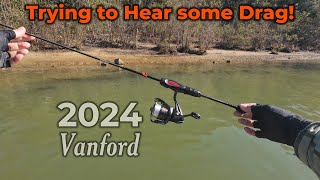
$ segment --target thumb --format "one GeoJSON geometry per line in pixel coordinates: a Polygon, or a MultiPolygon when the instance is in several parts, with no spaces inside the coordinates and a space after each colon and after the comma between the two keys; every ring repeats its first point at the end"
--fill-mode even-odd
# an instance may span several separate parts
{"type": "Polygon", "coordinates": [[[19,28],[14,30],[14,31],[16,35],[15,39],[16,38],[21,38],[25,35],[26,31],[27,30],[23,27],[21,27],[19,28]]]}
{"type": "Polygon", "coordinates": [[[237,117],[247,118],[251,119],[252,117],[251,107],[257,104],[255,103],[244,103],[246,104],[241,104],[239,105],[240,109],[241,110],[245,112],[245,113],[240,112],[238,111],[234,112],[234,115],[237,117]]]}
{"type": "Polygon", "coordinates": [[[245,104],[240,104],[240,109],[246,112],[247,113],[251,113],[251,107],[256,105],[256,103],[247,103],[245,104]]]}

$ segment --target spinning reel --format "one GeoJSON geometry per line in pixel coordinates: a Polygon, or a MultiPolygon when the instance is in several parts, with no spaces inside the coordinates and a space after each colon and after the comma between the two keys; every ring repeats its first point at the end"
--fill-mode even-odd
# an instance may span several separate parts
{"type": "Polygon", "coordinates": [[[150,108],[151,114],[151,120],[153,123],[160,124],[166,124],[170,121],[176,123],[176,124],[180,124],[184,122],[184,118],[190,116],[196,119],[200,119],[201,116],[197,113],[193,112],[189,114],[185,115],[184,116],[180,106],[176,99],[177,92],[174,93],[174,98],[175,108],[173,108],[168,104],[161,99],[159,98],[155,98],[155,104],[150,108]]]}
{"type": "Polygon", "coordinates": [[[184,122],[184,118],[190,116],[196,119],[200,119],[201,116],[197,113],[193,112],[189,114],[185,115],[184,116],[182,110],[177,100],[177,96],[178,92],[191,95],[197,97],[201,97],[201,92],[199,91],[186,86],[181,85],[178,83],[174,81],[166,79],[161,79],[160,84],[165,87],[171,89],[175,92],[173,97],[175,106],[174,108],[172,107],[161,99],[159,98],[155,98],[155,104],[150,108],[151,114],[151,121],[158,124],[166,124],[170,121],[175,123],[180,124],[184,122]]]}

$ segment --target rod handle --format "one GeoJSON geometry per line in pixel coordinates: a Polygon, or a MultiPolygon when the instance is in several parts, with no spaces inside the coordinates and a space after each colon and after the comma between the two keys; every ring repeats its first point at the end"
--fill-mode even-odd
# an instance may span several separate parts
{"type": "Polygon", "coordinates": [[[182,85],[179,83],[175,81],[163,78],[162,78],[160,82],[161,85],[174,91],[179,93],[183,93],[192,96],[197,97],[201,97],[202,95],[200,91],[190,87],[182,85]]]}

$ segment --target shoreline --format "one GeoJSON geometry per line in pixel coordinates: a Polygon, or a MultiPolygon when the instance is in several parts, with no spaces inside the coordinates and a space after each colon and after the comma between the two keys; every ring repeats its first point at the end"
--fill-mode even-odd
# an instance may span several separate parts
{"type": "MultiPolygon", "coordinates": [[[[113,62],[113,60],[119,58],[123,60],[126,65],[137,65],[170,64],[203,64],[208,63],[212,64],[217,63],[248,63],[252,64],[275,63],[283,62],[290,63],[320,63],[320,54],[315,52],[303,52],[283,53],[279,52],[277,55],[273,54],[269,51],[262,51],[258,52],[235,50],[228,50],[214,49],[208,50],[206,55],[179,54],[175,55],[158,55],[156,51],[141,48],[136,50],[112,48],[91,48],[82,52],[113,62]]],[[[74,52],[60,50],[58,51],[46,51],[30,52],[19,64],[14,66],[14,68],[29,68],[33,67],[50,68],[60,68],[68,66],[72,67],[85,66],[100,66],[101,63],[90,58],[74,52]]]]}

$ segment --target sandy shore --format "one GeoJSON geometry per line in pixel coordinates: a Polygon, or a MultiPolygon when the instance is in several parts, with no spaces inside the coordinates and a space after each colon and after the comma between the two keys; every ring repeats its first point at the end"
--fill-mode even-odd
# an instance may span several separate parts
{"type": "MultiPolygon", "coordinates": [[[[320,63],[320,53],[308,52],[280,53],[277,55],[272,54],[269,52],[255,52],[232,50],[226,50],[214,49],[208,50],[206,55],[190,55],[186,54],[170,55],[157,55],[157,52],[145,48],[141,48],[136,50],[131,50],[108,48],[105,49],[94,48],[84,51],[84,52],[104,59],[113,61],[114,59],[119,58],[129,65],[141,64],[176,64],[181,63],[185,64],[200,63],[259,63],[288,62],[320,63]]],[[[66,51],[56,51],[32,52],[19,64],[14,67],[19,68],[32,68],[30,67],[56,68],[70,66],[100,66],[100,63],[92,59],[77,53],[66,51]]]]}

